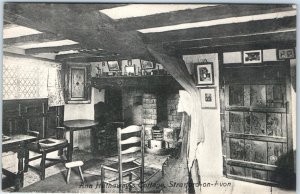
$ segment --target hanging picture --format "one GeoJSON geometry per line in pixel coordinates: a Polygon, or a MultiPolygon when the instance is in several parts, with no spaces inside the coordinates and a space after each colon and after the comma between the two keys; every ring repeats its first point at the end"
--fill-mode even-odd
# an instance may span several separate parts
{"type": "Polygon", "coordinates": [[[214,83],[213,67],[213,63],[206,62],[204,63],[198,63],[194,64],[196,69],[195,68],[196,76],[196,85],[198,86],[209,85],[213,85],[214,83]]]}
{"type": "Polygon", "coordinates": [[[134,76],[135,74],[135,66],[131,66],[133,65],[129,66],[125,66],[125,75],[134,76]]]}
{"type": "Polygon", "coordinates": [[[141,60],[141,68],[144,69],[153,69],[154,67],[154,66],[153,62],[144,60],[141,60]]]}
{"type": "Polygon", "coordinates": [[[283,50],[278,50],[278,58],[279,60],[286,59],[290,59],[295,58],[295,54],[294,49],[281,49],[283,50]]]}
{"type": "Polygon", "coordinates": [[[203,109],[212,109],[216,108],[216,94],[215,94],[216,92],[215,88],[201,88],[200,92],[201,94],[201,104],[203,109]]]}
{"type": "Polygon", "coordinates": [[[261,63],[262,61],[262,54],[261,50],[253,50],[249,51],[244,51],[243,54],[243,58],[244,64],[246,64],[261,63]]]}
{"type": "Polygon", "coordinates": [[[119,71],[120,69],[118,61],[108,61],[107,63],[109,71],[119,71]]]}

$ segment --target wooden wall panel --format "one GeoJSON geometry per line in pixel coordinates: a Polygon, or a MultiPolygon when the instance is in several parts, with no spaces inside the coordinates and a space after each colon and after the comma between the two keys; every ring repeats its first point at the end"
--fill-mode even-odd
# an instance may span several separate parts
{"type": "Polygon", "coordinates": [[[244,123],[243,112],[231,112],[233,111],[229,112],[229,130],[230,132],[239,133],[243,133],[244,131],[244,123]]]}
{"type": "Polygon", "coordinates": [[[230,138],[229,142],[230,146],[230,157],[231,159],[244,160],[244,140],[240,139],[230,138]]]}
{"type": "Polygon", "coordinates": [[[257,113],[253,112],[252,114],[251,112],[251,133],[257,135],[265,135],[266,133],[266,114],[264,113],[257,113]]]}
{"type": "Polygon", "coordinates": [[[267,121],[266,125],[267,133],[268,136],[282,136],[282,120],[281,115],[283,114],[275,113],[267,113],[266,121],[267,121]]]}
{"type": "Polygon", "coordinates": [[[283,153],[283,147],[282,143],[268,142],[268,164],[275,165],[277,165],[277,162],[280,157],[283,153]]]}
{"type": "Polygon", "coordinates": [[[230,166],[230,172],[229,170],[230,174],[241,176],[245,176],[245,169],[242,167],[234,166],[230,166]]]}
{"type": "Polygon", "coordinates": [[[250,88],[250,106],[263,107],[267,106],[266,105],[266,89],[264,85],[251,85],[250,88]]]}
{"type": "Polygon", "coordinates": [[[48,100],[43,98],[44,99],[34,99],[12,100],[4,100],[3,103],[3,123],[2,121],[3,133],[4,135],[25,134],[28,129],[33,130],[40,132],[40,137],[48,137],[54,135],[55,131],[50,128],[54,128],[59,125],[57,123],[57,119],[62,125],[63,119],[63,107],[48,107],[48,100]]]}
{"type": "Polygon", "coordinates": [[[244,106],[244,86],[239,84],[233,84],[235,85],[230,85],[229,88],[229,105],[232,106],[244,106]]]}
{"type": "Polygon", "coordinates": [[[247,161],[261,163],[267,163],[267,142],[260,141],[246,140],[245,141],[245,160],[247,161]]]}

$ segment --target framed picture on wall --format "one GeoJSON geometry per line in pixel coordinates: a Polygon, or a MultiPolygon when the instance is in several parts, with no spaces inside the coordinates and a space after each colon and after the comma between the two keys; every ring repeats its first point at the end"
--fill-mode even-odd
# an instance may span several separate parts
{"type": "Polygon", "coordinates": [[[196,77],[195,75],[196,81],[196,86],[213,85],[214,83],[213,65],[213,63],[207,62],[203,63],[195,63],[195,69],[196,77]]]}
{"type": "Polygon", "coordinates": [[[244,64],[246,64],[261,63],[262,61],[262,54],[261,50],[253,50],[249,51],[244,51],[243,54],[243,58],[244,64]]]}
{"type": "Polygon", "coordinates": [[[154,63],[150,61],[142,60],[141,61],[141,68],[144,69],[153,69],[154,67],[154,63]]]}
{"type": "Polygon", "coordinates": [[[279,49],[278,52],[278,59],[280,60],[287,59],[291,59],[295,58],[295,54],[294,49],[279,49]]]}
{"type": "Polygon", "coordinates": [[[108,61],[107,63],[109,71],[119,71],[120,69],[119,62],[117,61],[108,61]]]}
{"type": "Polygon", "coordinates": [[[202,88],[200,89],[201,97],[201,104],[203,109],[213,109],[217,108],[216,105],[216,90],[213,86],[212,88],[202,88]]]}
{"type": "Polygon", "coordinates": [[[132,66],[127,65],[129,66],[125,66],[125,75],[132,76],[136,75],[135,74],[135,66],[131,65],[132,66]]]}

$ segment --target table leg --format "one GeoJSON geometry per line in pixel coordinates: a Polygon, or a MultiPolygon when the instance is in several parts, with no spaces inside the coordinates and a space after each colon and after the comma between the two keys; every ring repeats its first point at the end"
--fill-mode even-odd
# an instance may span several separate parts
{"type": "Polygon", "coordinates": [[[72,161],[73,149],[73,131],[71,128],[70,133],[70,146],[68,152],[69,152],[68,161],[72,161]]]}
{"type": "Polygon", "coordinates": [[[16,178],[15,186],[15,190],[17,191],[21,188],[23,187],[24,176],[23,161],[23,160],[25,156],[25,144],[20,144],[18,147],[17,155],[18,161],[18,170],[16,178]]]}

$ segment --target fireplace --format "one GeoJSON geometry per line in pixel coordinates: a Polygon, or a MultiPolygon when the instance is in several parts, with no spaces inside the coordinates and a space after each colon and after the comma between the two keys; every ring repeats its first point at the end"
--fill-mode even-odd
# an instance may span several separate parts
{"type": "MultiPolygon", "coordinates": [[[[107,112],[103,113],[102,111],[108,111],[107,108],[99,108],[100,106],[95,106],[95,119],[99,120],[102,115],[106,115],[105,121],[114,122],[111,118],[116,118],[115,122],[124,122],[124,126],[133,125],[145,125],[145,145],[149,146],[149,140],[153,139],[152,131],[154,127],[162,131],[162,140],[167,141],[163,146],[174,149],[180,130],[182,114],[177,112],[177,109],[179,97],[179,90],[170,90],[166,89],[148,90],[143,88],[131,87],[125,87],[113,92],[110,88],[105,90],[105,104],[112,108],[108,108],[111,116],[107,115],[107,112]],[[112,112],[116,110],[116,114],[112,112]],[[116,102],[113,101],[115,98],[116,102]]],[[[97,145],[96,143],[97,150],[106,151],[104,150],[110,147],[116,147],[111,145],[114,138],[116,139],[116,129],[109,129],[100,126],[101,129],[97,130],[96,139],[97,145]],[[115,130],[114,132],[110,131],[110,133],[104,130],[115,130]],[[109,136],[115,136],[113,137],[107,137],[109,136]]],[[[102,119],[100,123],[104,124],[102,119]]]]}

